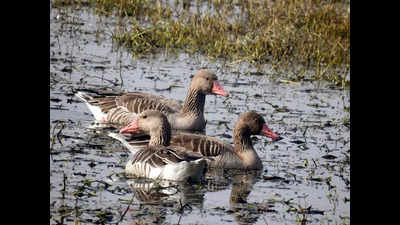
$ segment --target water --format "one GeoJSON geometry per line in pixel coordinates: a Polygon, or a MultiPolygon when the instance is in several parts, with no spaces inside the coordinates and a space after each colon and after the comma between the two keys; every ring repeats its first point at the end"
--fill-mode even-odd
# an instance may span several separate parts
{"type": "Polygon", "coordinates": [[[176,57],[163,54],[135,59],[124,49],[118,48],[111,40],[111,34],[118,29],[118,18],[98,16],[88,9],[75,10],[71,8],[59,9],[52,8],[50,18],[50,132],[52,150],[50,156],[50,224],[99,224],[133,224],[141,222],[151,224],[299,224],[333,224],[350,223],[350,133],[347,121],[350,96],[349,90],[330,88],[325,84],[316,82],[297,85],[279,82],[279,76],[271,72],[266,76],[248,75],[253,70],[244,64],[229,68],[201,57],[181,54],[176,57]],[[254,110],[263,115],[269,127],[285,139],[277,142],[258,136],[252,140],[265,168],[257,174],[228,171],[209,171],[205,184],[192,186],[175,184],[160,186],[153,184],[144,185],[146,181],[125,179],[123,169],[130,156],[120,143],[107,136],[101,131],[87,128],[94,119],[88,109],[72,94],[79,89],[93,89],[125,91],[140,91],[162,95],[168,98],[184,100],[192,74],[203,67],[216,72],[220,83],[232,97],[206,96],[205,116],[207,120],[206,134],[232,143],[233,128],[239,115],[244,112],[254,110]]]}

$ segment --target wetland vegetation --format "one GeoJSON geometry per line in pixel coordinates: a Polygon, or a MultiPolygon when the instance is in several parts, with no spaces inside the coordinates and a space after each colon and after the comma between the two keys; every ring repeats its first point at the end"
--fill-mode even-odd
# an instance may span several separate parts
{"type": "Polygon", "coordinates": [[[350,0],[284,0],[280,1],[260,0],[200,0],[194,1],[182,0],[55,0],[53,5],[57,7],[68,6],[80,7],[91,6],[100,14],[117,17],[122,20],[127,17],[130,23],[121,23],[119,28],[112,34],[112,38],[121,45],[127,47],[132,54],[137,57],[150,53],[183,51],[190,54],[202,54],[211,59],[222,61],[229,66],[242,62],[246,62],[257,68],[258,72],[264,73],[266,64],[271,65],[275,71],[296,74],[290,79],[299,81],[304,79],[327,80],[337,85],[345,86],[350,84],[350,0]]]}

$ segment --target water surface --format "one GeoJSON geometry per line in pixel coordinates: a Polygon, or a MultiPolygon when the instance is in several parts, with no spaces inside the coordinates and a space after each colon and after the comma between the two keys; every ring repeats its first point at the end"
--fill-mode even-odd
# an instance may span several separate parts
{"type": "Polygon", "coordinates": [[[278,74],[250,75],[254,70],[243,64],[232,67],[225,67],[218,63],[209,61],[203,57],[181,54],[176,57],[163,54],[135,59],[111,40],[111,34],[119,28],[117,18],[98,16],[89,9],[74,10],[70,8],[58,9],[52,8],[50,18],[50,136],[52,141],[50,156],[50,224],[100,224],[133,224],[140,221],[151,224],[299,224],[303,221],[307,224],[350,224],[350,139],[348,119],[349,91],[330,87],[317,82],[296,84],[281,82],[278,74]],[[215,71],[222,86],[231,94],[230,99],[219,96],[207,96],[205,111],[207,122],[206,133],[232,143],[233,128],[239,115],[252,109],[263,115],[269,127],[285,139],[275,142],[259,136],[253,138],[254,147],[262,160],[264,169],[257,174],[232,171],[209,171],[205,184],[192,186],[172,184],[162,187],[140,180],[124,179],[124,166],[130,156],[120,143],[105,135],[104,131],[89,129],[93,118],[86,106],[73,96],[76,90],[93,89],[97,90],[140,91],[157,94],[183,101],[192,75],[201,67],[215,71]]]}

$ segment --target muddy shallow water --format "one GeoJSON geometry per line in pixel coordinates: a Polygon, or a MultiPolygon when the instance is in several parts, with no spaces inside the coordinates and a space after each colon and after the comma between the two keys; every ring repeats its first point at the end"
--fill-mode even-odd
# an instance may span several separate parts
{"type": "Polygon", "coordinates": [[[256,75],[244,65],[225,67],[200,57],[195,57],[182,54],[174,57],[163,54],[135,59],[124,50],[112,43],[110,35],[115,32],[118,22],[116,18],[98,16],[89,9],[74,10],[70,8],[60,9],[52,8],[50,18],[50,138],[50,224],[142,224],[301,224],[350,224],[350,167],[349,90],[334,89],[318,82],[295,84],[280,82],[277,74],[256,75]],[[184,101],[191,75],[200,68],[212,69],[218,75],[220,83],[230,94],[230,99],[219,96],[207,96],[205,111],[207,122],[206,134],[220,138],[232,143],[233,128],[239,114],[253,109],[264,116],[270,128],[285,139],[275,142],[259,136],[253,138],[254,146],[263,162],[264,169],[257,174],[232,171],[208,171],[206,183],[199,185],[165,184],[161,186],[141,180],[124,179],[124,166],[130,156],[120,143],[104,134],[108,131],[87,128],[94,119],[87,107],[72,95],[78,90],[144,91],[184,101]]]}

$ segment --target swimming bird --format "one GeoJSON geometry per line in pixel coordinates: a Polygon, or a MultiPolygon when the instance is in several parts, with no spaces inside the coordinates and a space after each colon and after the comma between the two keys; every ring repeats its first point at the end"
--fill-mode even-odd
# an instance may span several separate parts
{"type": "MultiPolygon", "coordinates": [[[[251,170],[255,169],[257,170],[262,169],[263,165],[258,155],[253,146],[251,139],[251,135],[261,135],[277,140],[282,139],[267,126],[263,117],[259,114],[253,111],[240,114],[234,129],[234,144],[233,146],[226,142],[214,137],[199,134],[183,133],[173,135],[169,141],[172,145],[185,147],[184,148],[199,154],[213,160],[207,160],[208,167],[239,169],[251,170]]],[[[135,132],[135,127],[137,122],[136,120],[132,122],[133,126],[128,126],[120,130],[121,135],[122,134],[135,132]]],[[[122,143],[128,147],[133,145],[134,141],[130,143],[126,141],[122,143]]]]}
{"type": "Polygon", "coordinates": [[[97,121],[101,124],[108,124],[116,126],[120,125],[125,126],[135,118],[137,114],[149,109],[154,110],[158,110],[164,113],[167,117],[172,129],[183,130],[200,131],[205,129],[206,123],[204,116],[205,97],[210,94],[217,95],[228,96],[228,94],[217,81],[217,77],[213,72],[206,70],[199,70],[192,78],[183,106],[177,101],[173,99],[168,99],[162,96],[147,93],[137,92],[131,92],[118,95],[93,97],[86,93],[78,91],[75,95],[85,102],[97,121]]]}
{"type": "MultiPolygon", "coordinates": [[[[201,154],[191,151],[180,146],[170,145],[171,135],[171,128],[166,116],[159,111],[153,110],[147,110],[138,115],[130,128],[130,133],[142,132],[150,136],[150,140],[148,146],[139,149],[129,148],[133,155],[126,165],[125,171],[127,176],[140,177],[154,179],[161,179],[177,181],[186,181],[199,182],[203,177],[206,164],[206,159],[201,154]]],[[[120,137],[114,133],[109,136],[119,139],[120,137]]]]}

